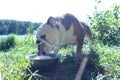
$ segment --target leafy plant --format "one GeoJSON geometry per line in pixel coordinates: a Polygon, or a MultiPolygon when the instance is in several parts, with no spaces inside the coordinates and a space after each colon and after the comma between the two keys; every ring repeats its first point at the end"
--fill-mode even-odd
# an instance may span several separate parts
{"type": "Polygon", "coordinates": [[[115,45],[120,44],[120,35],[119,37],[120,31],[120,13],[119,15],[120,11],[120,6],[114,4],[112,10],[100,11],[97,9],[97,6],[95,6],[95,9],[93,17],[89,16],[88,19],[88,21],[91,25],[93,34],[93,38],[97,40],[95,41],[99,41],[102,42],[105,46],[106,44],[111,45],[115,45]]]}
{"type": "Polygon", "coordinates": [[[110,47],[99,44],[97,44],[96,47],[98,49],[97,52],[98,53],[100,58],[99,63],[98,65],[103,67],[106,72],[105,73],[103,76],[104,78],[106,74],[107,75],[109,75],[109,77],[108,76],[106,77],[110,79],[106,79],[109,80],[115,79],[118,80],[120,79],[120,64],[119,66],[120,62],[120,58],[119,60],[120,56],[119,53],[120,55],[120,47],[110,47]]]}
{"type": "Polygon", "coordinates": [[[36,45],[34,40],[33,36],[29,35],[26,35],[26,37],[21,39],[20,38],[16,39],[18,38],[15,38],[16,45],[13,46],[15,47],[11,47],[7,52],[0,52],[0,71],[3,76],[2,77],[3,80],[25,80],[23,79],[27,76],[26,71],[26,70],[30,64],[29,65],[29,61],[26,60],[26,55],[28,55],[36,52],[37,49],[35,45],[36,45]]]}
{"type": "Polygon", "coordinates": [[[13,35],[9,35],[8,37],[4,38],[3,37],[0,41],[0,50],[6,51],[8,49],[14,46],[15,44],[15,36],[13,35]]]}

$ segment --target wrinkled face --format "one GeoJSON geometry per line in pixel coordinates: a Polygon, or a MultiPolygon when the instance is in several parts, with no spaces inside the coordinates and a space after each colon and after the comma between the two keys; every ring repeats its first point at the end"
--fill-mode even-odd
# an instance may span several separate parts
{"type": "Polygon", "coordinates": [[[37,31],[36,38],[37,38],[36,42],[38,46],[38,50],[40,51],[41,50],[46,51],[44,52],[48,53],[53,50],[55,46],[57,41],[57,37],[59,37],[55,34],[57,34],[57,30],[59,30],[55,27],[57,26],[55,22],[54,20],[53,22],[53,17],[51,20],[51,17],[50,17],[47,22],[48,23],[43,24],[42,26],[37,29],[37,31]]]}
{"type": "Polygon", "coordinates": [[[50,28],[51,28],[49,25],[45,24],[40,27],[42,28],[38,28],[36,37],[37,39],[36,44],[37,42],[38,48],[38,50],[42,50],[46,52],[47,53],[48,53],[53,49],[52,44],[52,40],[51,42],[52,38],[51,40],[52,36],[51,37],[52,32],[50,28]]]}
{"type": "Polygon", "coordinates": [[[42,25],[42,26],[38,28],[36,36],[37,40],[36,42],[37,42],[38,45],[39,43],[38,48],[39,51],[42,50],[47,53],[48,53],[57,47],[55,46],[58,45],[59,40],[58,37],[60,37],[58,31],[59,33],[59,27],[62,25],[59,19],[60,18],[49,17],[46,23],[42,25]]]}

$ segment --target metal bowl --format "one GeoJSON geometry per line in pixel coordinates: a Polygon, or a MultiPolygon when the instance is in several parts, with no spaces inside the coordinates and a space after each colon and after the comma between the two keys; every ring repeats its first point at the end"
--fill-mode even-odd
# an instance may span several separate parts
{"type": "Polygon", "coordinates": [[[52,54],[46,55],[46,58],[35,58],[38,57],[42,57],[36,54],[32,54],[32,55],[27,56],[27,60],[30,60],[31,66],[32,69],[42,71],[52,71],[56,66],[59,61],[60,55],[56,54],[52,54]]]}

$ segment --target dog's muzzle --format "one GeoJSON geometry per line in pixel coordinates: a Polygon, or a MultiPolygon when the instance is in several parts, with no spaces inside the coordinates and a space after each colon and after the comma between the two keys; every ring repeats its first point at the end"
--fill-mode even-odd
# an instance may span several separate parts
{"type": "MultiPolygon", "coordinates": [[[[39,52],[40,50],[44,50],[43,49],[41,45],[41,41],[37,40],[36,43],[38,47],[39,52]]],[[[51,44],[46,42],[47,41],[43,41],[43,43],[52,48],[53,49],[54,49],[51,44]]]]}

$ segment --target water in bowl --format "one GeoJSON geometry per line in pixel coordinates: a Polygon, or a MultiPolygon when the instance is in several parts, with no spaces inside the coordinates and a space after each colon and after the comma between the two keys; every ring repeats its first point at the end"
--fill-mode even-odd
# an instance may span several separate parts
{"type": "Polygon", "coordinates": [[[50,59],[52,58],[49,56],[36,56],[31,59],[37,60],[41,60],[50,59]]]}

